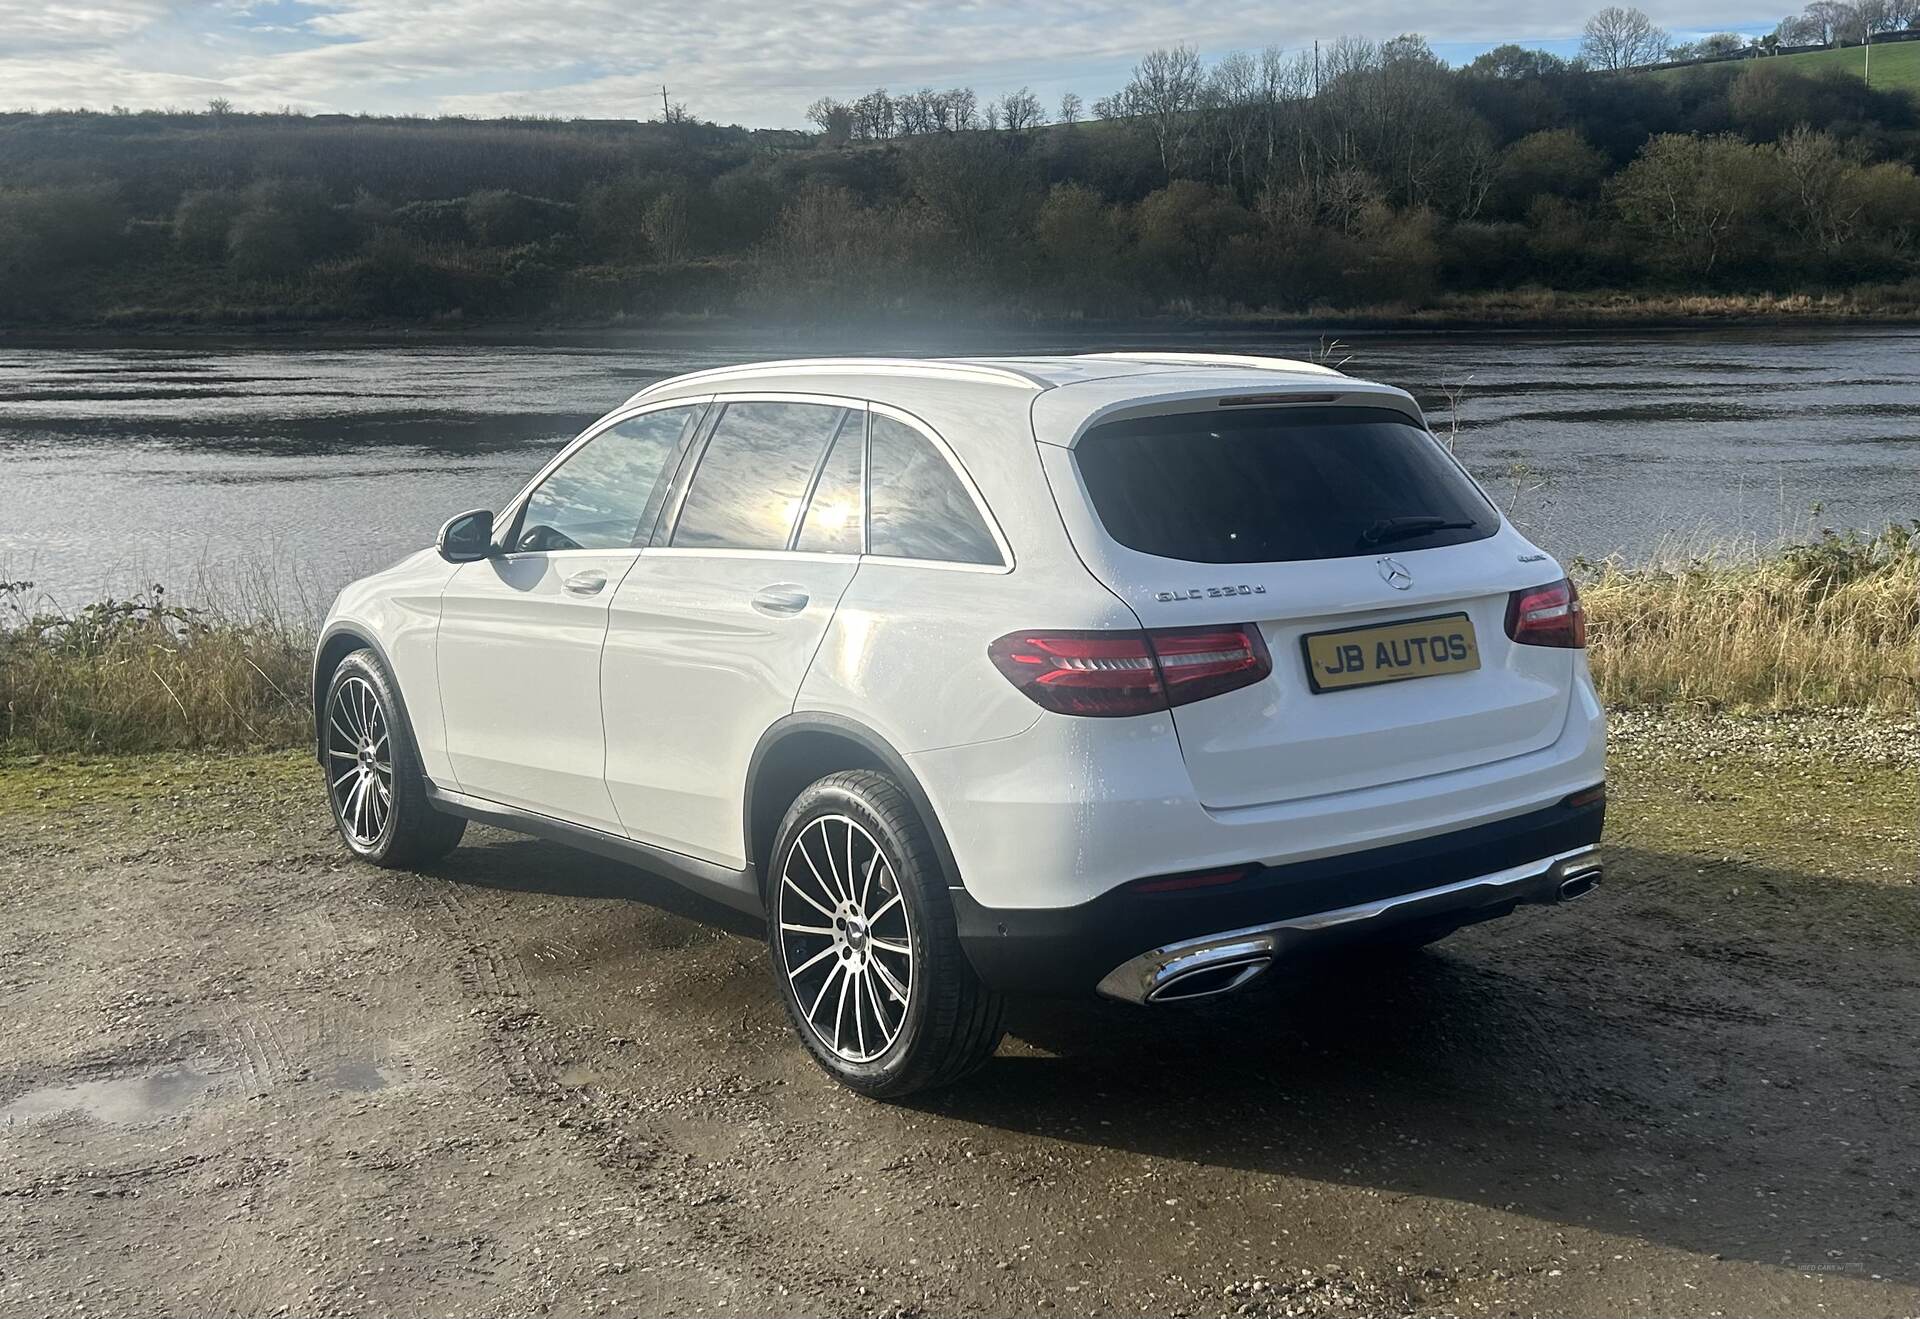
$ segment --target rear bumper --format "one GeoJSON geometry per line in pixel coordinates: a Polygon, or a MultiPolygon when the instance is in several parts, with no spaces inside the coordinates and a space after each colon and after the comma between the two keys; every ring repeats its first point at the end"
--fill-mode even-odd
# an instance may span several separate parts
{"type": "Polygon", "coordinates": [[[1464,924],[1505,915],[1523,902],[1549,902],[1593,886],[1600,871],[1595,849],[1604,823],[1604,801],[1580,806],[1561,804],[1503,820],[1396,845],[1259,869],[1236,883],[1216,889],[1153,893],[1120,888],[1073,907],[999,909],[983,906],[963,888],[951,889],[961,943],[980,978],[995,988],[1016,993],[1076,995],[1092,990],[1132,1002],[1161,1001],[1236,988],[1290,953],[1411,923],[1464,924]]]}

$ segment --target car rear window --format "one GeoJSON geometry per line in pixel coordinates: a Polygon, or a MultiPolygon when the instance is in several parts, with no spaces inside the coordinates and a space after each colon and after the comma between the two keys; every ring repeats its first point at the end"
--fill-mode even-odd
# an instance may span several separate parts
{"type": "Polygon", "coordinates": [[[1311,560],[1442,546],[1486,538],[1497,530],[1499,516],[1432,436],[1397,410],[1332,406],[1249,409],[1174,414],[1109,423],[1089,430],[1073,450],[1084,482],[1107,533],[1122,545],[1150,554],[1194,562],[1241,563],[1311,560]]]}

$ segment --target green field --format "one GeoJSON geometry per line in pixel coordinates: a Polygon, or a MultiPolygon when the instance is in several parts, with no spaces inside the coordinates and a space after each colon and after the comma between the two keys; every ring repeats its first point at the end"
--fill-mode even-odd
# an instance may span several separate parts
{"type": "MultiPolygon", "coordinates": [[[[1920,95],[1920,41],[1903,41],[1873,46],[1871,60],[1871,86],[1881,90],[1900,88],[1920,95]]],[[[1862,72],[1866,51],[1864,47],[1847,47],[1772,57],[1776,63],[1802,73],[1815,74],[1834,68],[1857,76],[1862,72]]],[[[1692,73],[1701,68],[1713,68],[1717,65],[1704,65],[1669,71],[1678,74],[1692,73]]]]}

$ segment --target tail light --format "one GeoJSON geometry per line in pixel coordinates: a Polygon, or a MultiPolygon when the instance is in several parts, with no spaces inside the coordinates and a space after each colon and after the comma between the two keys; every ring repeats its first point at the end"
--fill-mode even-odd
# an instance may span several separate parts
{"type": "Polygon", "coordinates": [[[1517,591],[1510,594],[1506,617],[1506,635],[1516,643],[1559,648],[1584,648],[1586,644],[1585,614],[1577,589],[1570,579],[1564,578],[1549,585],[1517,591]]]}
{"type": "Polygon", "coordinates": [[[1041,707],[1063,714],[1103,717],[1125,716],[1156,712],[1257,683],[1271,672],[1271,657],[1257,628],[1249,625],[1135,631],[1021,631],[1002,637],[989,646],[990,659],[1011,682],[1041,707]]]}

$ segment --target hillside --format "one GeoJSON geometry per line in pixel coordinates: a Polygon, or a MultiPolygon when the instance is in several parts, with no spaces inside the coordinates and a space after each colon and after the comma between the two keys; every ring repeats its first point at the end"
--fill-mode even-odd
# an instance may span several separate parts
{"type": "Polygon", "coordinates": [[[1920,301],[1920,100],[1884,82],[1920,71],[1920,42],[1877,47],[1874,88],[1831,64],[1857,52],[1816,52],[1623,78],[1485,59],[1452,70],[1417,37],[1336,45],[1318,82],[1311,62],[1276,51],[1226,56],[1209,69],[1190,49],[1152,54],[1189,65],[1160,100],[1138,75],[1123,116],[1010,130],[965,89],[891,97],[881,90],[832,111],[822,134],[618,121],[402,119],[220,113],[0,114],[0,324],[43,327],[394,321],[580,324],[728,314],[812,321],[873,315],[1097,318],[1363,315],[1388,320],[1479,305],[1774,305],[1786,301],[1897,315],[1920,301]],[[940,103],[943,128],[917,127],[928,97],[940,103]]]}
{"type": "MultiPolygon", "coordinates": [[[[1661,70],[1655,76],[1665,79],[1684,78],[1703,70],[1763,63],[1769,67],[1808,76],[1837,72],[1857,77],[1862,74],[1866,51],[1860,45],[1782,55],[1756,60],[1733,60],[1661,70]]],[[[1899,41],[1873,45],[1871,59],[1871,87],[1876,91],[1902,90],[1920,96],[1920,41],[1899,41]]]]}

